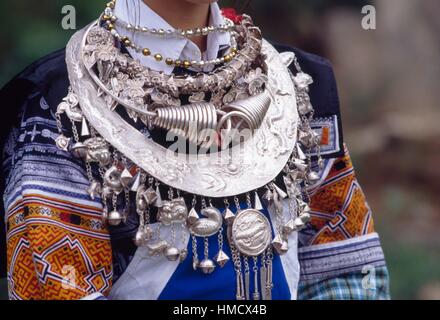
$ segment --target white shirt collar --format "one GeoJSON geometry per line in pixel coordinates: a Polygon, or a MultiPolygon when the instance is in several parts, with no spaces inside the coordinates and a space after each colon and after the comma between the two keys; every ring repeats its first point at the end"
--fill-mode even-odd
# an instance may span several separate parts
{"type": "MultiPolygon", "coordinates": [[[[118,26],[115,27],[121,36],[128,36],[136,42],[141,47],[149,48],[153,54],[160,53],[164,58],[170,58],[174,60],[208,60],[217,58],[219,51],[230,46],[231,38],[229,33],[210,33],[207,38],[207,52],[201,53],[200,49],[193,42],[185,38],[163,38],[156,36],[143,33],[136,33],[134,37],[132,32],[118,26]]],[[[114,11],[115,15],[120,19],[133,25],[140,25],[152,29],[175,29],[142,1],[138,0],[140,12],[136,10],[129,11],[124,1],[117,1],[114,11]]],[[[138,60],[145,66],[158,71],[162,71],[167,74],[171,74],[174,68],[173,66],[169,66],[162,62],[157,62],[151,57],[146,57],[141,53],[137,52],[131,48],[127,48],[133,58],[138,60]]],[[[209,6],[211,11],[210,18],[210,25],[215,25],[226,24],[217,3],[213,3],[209,6]]],[[[204,71],[210,71],[209,69],[204,71]]]]}

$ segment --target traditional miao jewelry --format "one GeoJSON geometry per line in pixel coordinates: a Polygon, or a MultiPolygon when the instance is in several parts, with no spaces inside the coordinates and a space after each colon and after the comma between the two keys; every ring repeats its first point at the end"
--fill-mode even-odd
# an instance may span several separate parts
{"type": "Polygon", "coordinates": [[[260,54],[261,50],[261,34],[258,28],[253,27],[247,20],[243,20],[242,25],[237,27],[238,39],[242,44],[243,48],[237,55],[235,60],[209,74],[202,73],[193,77],[189,76],[178,77],[170,76],[150,70],[142,66],[135,60],[129,59],[114,46],[110,33],[101,28],[92,29],[88,35],[89,43],[84,46],[84,60],[87,66],[97,65],[102,77],[96,76],[93,72],[89,72],[102,91],[109,93],[112,98],[107,100],[109,108],[113,110],[119,104],[126,107],[128,115],[136,121],[140,120],[150,127],[154,125],[176,132],[184,132],[186,137],[192,142],[209,147],[213,139],[206,142],[188,126],[180,120],[185,114],[189,114],[200,129],[217,129],[218,132],[225,127],[232,129],[231,125],[236,115],[242,115],[243,125],[252,130],[258,128],[270,103],[269,93],[263,89],[267,76],[262,72],[266,67],[260,54]],[[180,94],[188,94],[192,105],[180,106],[180,94]],[[236,112],[226,114],[222,109],[223,103],[232,103],[227,108],[236,112]],[[113,66],[116,72],[111,81],[106,69],[113,66]],[[196,119],[194,115],[199,107],[203,109],[203,116],[196,119]],[[210,103],[204,103],[204,99],[207,92],[212,93],[210,103]],[[250,110],[243,108],[242,103],[253,106],[250,110]],[[108,61],[109,56],[117,57],[115,60],[108,61]],[[251,99],[242,101],[250,95],[251,99]]]}
{"type": "Polygon", "coordinates": [[[137,25],[133,25],[129,23],[122,20],[115,15],[113,10],[116,4],[116,0],[107,3],[105,11],[104,10],[103,20],[107,21],[112,24],[111,29],[113,28],[115,24],[130,31],[139,32],[155,36],[171,38],[169,37],[182,37],[205,36],[211,33],[219,32],[222,33],[233,31],[234,27],[234,23],[229,19],[225,18],[225,24],[223,25],[208,26],[189,29],[184,30],[180,29],[166,29],[168,30],[161,29],[149,28],[142,26],[137,25]]]}
{"type": "MultiPolygon", "coordinates": [[[[187,240],[191,241],[193,268],[208,275],[232,260],[236,275],[237,299],[271,299],[273,253],[284,254],[288,251],[289,236],[294,232],[303,229],[310,219],[307,188],[319,179],[318,173],[312,170],[310,151],[317,152],[320,165],[319,136],[309,127],[313,111],[308,94],[311,77],[303,73],[293,53],[277,53],[274,48],[264,41],[249,17],[245,16],[238,28],[238,34],[246,34],[241,51],[245,55],[218,71],[203,75],[201,79],[213,79],[208,85],[197,77],[166,77],[141,66],[115,48],[110,34],[97,23],[73,36],[66,49],[66,59],[71,87],[68,95],[59,106],[56,114],[60,136],[56,140],[58,147],[84,160],[90,184],[88,191],[91,197],[101,199],[103,203],[103,219],[110,225],[119,225],[130,215],[130,202],[134,201],[140,225],[134,240],[137,246],[146,247],[151,256],[164,256],[171,261],[183,261],[188,257],[187,240]],[[169,157],[166,149],[152,141],[125,121],[114,109],[120,103],[134,116],[150,118],[147,124],[171,130],[186,128],[194,120],[201,128],[215,128],[219,126],[256,129],[254,133],[244,142],[239,154],[225,162],[215,160],[234,151],[237,147],[227,145],[217,153],[209,155],[198,155],[195,162],[190,154],[181,158],[169,157]],[[273,208],[274,235],[268,218],[262,212],[262,191],[268,207],[273,208]],[[209,237],[217,237],[219,250],[213,258],[209,250],[209,237]],[[71,123],[72,139],[65,136],[62,123],[63,114],[71,123]],[[224,252],[223,228],[227,228],[227,241],[231,249],[232,258],[224,252]],[[199,240],[204,244],[203,257],[199,256],[197,249],[199,240]],[[286,68],[293,62],[298,72],[295,76],[286,68]],[[181,95],[190,95],[188,105],[181,105],[181,95]],[[214,207],[214,200],[223,199],[224,208],[214,207]],[[244,207],[240,200],[241,196],[245,198],[244,207]],[[249,291],[253,281],[254,293],[249,291]],[[161,198],[166,189],[167,198],[161,198]],[[184,201],[192,198],[191,205],[184,201]],[[250,154],[252,147],[257,152],[250,154]]],[[[190,140],[196,135],[203,137],[200,131],[175,130],[190,140]]]]}

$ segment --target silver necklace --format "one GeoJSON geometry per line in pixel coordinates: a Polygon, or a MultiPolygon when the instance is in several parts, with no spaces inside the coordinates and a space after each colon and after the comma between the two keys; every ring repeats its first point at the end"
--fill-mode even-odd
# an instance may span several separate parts
{"type": "Polygon", "coordinates": [[[216,25],[201,27],[193,28],[184,30],[180,29],[162,29],[150,28],[138,25],[134,25],[123,20],[117,17],[114,13],[114,8],[116,4],[116,0],[108,2],[102,18],[110,23],[115,24],[129,31],[134,32],[138,32],[155,36],[170,38],[182,38],[197,36],[205,36],[211,33],[219,32],[222,33],[231,32],[234,28],[234,22],[224,16],[225,24],[221,25],[216,25]]]}
{"type": "Polygon", "coordinates": [[[272,261],[274,252],[284,254],[288,251],[290,234],[305,227],[310,219],[310,209],[307,204],[307,187],[316,181],[318,173],[311,171],[310,157],[304,155],[313,148],[319,150],[319,138],[309,126],[313,111],[307,96],[311,78],[301,71],[293,53],[278,54],[267,42],[263,42],[262,53],[267,56],[268,76],[268,85],[275,94],[263,120],[260,135],[253,136],[246,144],[260,147],[261,153],[250,156],[245,152],[238,157],[239,162],[227,163],[206,162],[209,158],[201,156],[196,162],[168,158],[164,148],[147,139],[138,131],[126,123],[114,112],[108,109],[106,92],[102,91],[88,72],[90,66],[85,63],[80,49],[85,30],[73,36],[67,47],[66,58],[71,86],[69,94],[60,105],[56,114],[60,135],[56,142],[59,147],[84,160],[90,182],[89,193],[91,197],[100,197],[103,202],[103,218],[109,225],[117,225],[123,222],[129,213],[130,192],[136,197],[136,213],[141,221],[135,240],[136,245],[146,246],[151,256],[164,257],[171,261],[181,261],[187,259],[186,238],[191,237],[193,268],[207,274],[214,272],[217,266],[222,267],[231,260],[236,274],[237,299],[271,299],[272,285],[272,261]],[[273,211],[274,233],[262,211],[262,198],[273,211]],[[61,116],[67,116],[71,123],[72,138],[64,137],[61,116]],[[233,257],[227,256],[224,250],[223,228],[227,228],[228,240],[233,257]],[[219,250],[215,255],[210,252],[208,237],[216,237],[219,245],[219,250]],[[158,225],[154,226],[149,223],[152,210],[157,210],[158,225]],[[289,74],[287,66],[294,62],[299,73],[295,76],[289,74]],[[211,203],[214,198],[223,198],[224,208],[218,208],[211,203]],[[280,186],[274,179],[279,174],[283,175],[284,187],[280,186]],[[203,256],[199,256],[196,245],[203,240],[203,256]],[[182,198],[188,194],[193,200],[189,207],[182,198]],[[164,239],[161,230],[167,228],[171,237],[164,239]],[[238,195],[244,195],[246,199],[244,207],[239,200],[238,195]],[[161,190],[168,190],[168,197],[163,200],[161,190]],[[230,199],[237,209],[233,214],[230,199]],[[289,204],[287,211],[283,204],[286,200],[289,204]],[[251,281],[255,290],[250,293],[251,281]],[[261,191],[265,191],[264,196],[260,198],[261,191]],[[295,97],[302,97],[296,103],[295,97]]]}

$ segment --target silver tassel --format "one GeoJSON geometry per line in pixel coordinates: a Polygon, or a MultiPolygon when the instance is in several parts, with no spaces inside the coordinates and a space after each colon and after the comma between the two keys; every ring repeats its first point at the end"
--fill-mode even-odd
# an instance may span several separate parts
{"type": "Polygon", "coordinates": [[[90,136],[90,131],[88,127],[87,122],[85,118],[84,116],[82,119],[82,120],[81,137],[86,137],[90,136]]]}

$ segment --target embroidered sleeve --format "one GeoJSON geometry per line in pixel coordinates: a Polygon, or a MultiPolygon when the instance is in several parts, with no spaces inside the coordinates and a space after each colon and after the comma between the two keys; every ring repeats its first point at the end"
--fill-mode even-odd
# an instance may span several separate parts
{"type": "Polygon", "coordinates": [[[374,233],[374,225],[372,217],[372,213],[365,196],[359,183],[356,178],[355,173],[348,150],[345,148],[345,154],[337,158],[331,158],[326,160],[322,179],[311,191],[311,200],[310,205],[312,212],[311,229],[307,231],[308,237],[306,245],[314,245],[345,240],[369,234],[374,233]]]}
{"type": "Polygon", "coordinates": [[[6,211],[8,272],[9,294],[11,299],[79,299],[95,294],[107,294],[111,286],[112,270],[110,237],[100,218],[102,207],[99,201],[90,199],[86,191],[88,182],[83,169],[68,153],[58,150],[53,142],[56,137],[55,122],[42,97],[36,96],[28,101],[28,108],[25,112],[13,152],[9,152],[7,182],[7,187],[4,198],[6,211]]]}
{"type": "Polygon", "coordinates": [[[372,213],[355,173],[348,151],[345,147],[345,154],[339,158],[326,158],[321,180],[310,190],[311,196],[311,225],[299,234],[301,246],[299,250],[300,278],[298,293],[300,299],[389,299],[389,284],[387,268],[379,237],[374,228],[372,213]]]}

